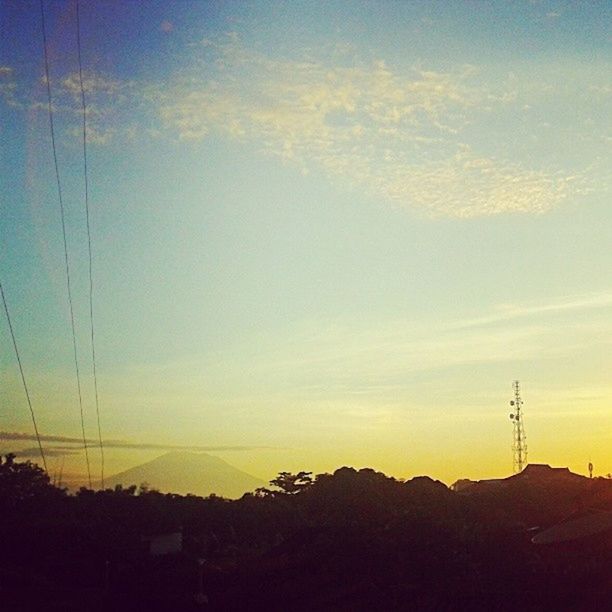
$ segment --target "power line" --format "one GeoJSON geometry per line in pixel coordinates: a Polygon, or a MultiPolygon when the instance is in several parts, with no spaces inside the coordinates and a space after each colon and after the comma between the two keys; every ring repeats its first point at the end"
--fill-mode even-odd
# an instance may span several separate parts
{"type": "Polygon", "coordinates": [[[83,443],[87,467],[88,480],[90,489],[92,485],[88,449],[85,433],[83,405],[81,387],[75,326],[71,285],[70,268],[68,252],[66,232],[65,215],[57,155],[54,130],[52,101],[51,94],[45,17],[44,6],[44,0],[40,0],[44,54],[44,62],[48,104],[48,110],[53,156],[58,194],[62,229],[65,265],[66,276],[72,335],[75,368],[83,443]]]}
{"type": "Polygon", "coordinates": [[[82,72],[80,12],[80,2],[77,0],[76,5],[77,41],[79,77],[83,115],[82,133],[83,137],[83,160],[85,207],[88,244],[89,264],[89,305],[93,376],[98,434],[101,459],[101,485],[104,489],[104,450],[101,426],[98,389],[94,329],[93,290],[93,268],[92,245],[90,223],[89,200],[88,162],[87,153],[87,109],[82,72]]]}
{"type": "Polygon", "coordinates": [[[47,472],[47,465],[36,421],[35,416],[30,397],[19,353],[15,335],[13,329],[6,299],[2,285],[0,281],[0,291],[6,315],[14,349],[20,372],[23,385],[29,408],[33,425],[45,472],[47,472]]]}

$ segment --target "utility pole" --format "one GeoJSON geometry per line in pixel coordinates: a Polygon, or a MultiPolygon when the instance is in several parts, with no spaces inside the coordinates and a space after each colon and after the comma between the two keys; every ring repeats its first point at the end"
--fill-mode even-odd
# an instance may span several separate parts
{"type": "Polygon", "coordinates": [[[515,380],[512,385],[514,394],[514,399],[510,401],[510,405],[514,408],[514,412],[510,414],[510,418],[513,423],[513,442],[512,446],[513,454],[513,471],[517,473],[521,472],[526,466],[527,451],[526,438],[522,416],[522,406],[523,402],[520,396],[520,388],[519,381],[515,380]]]}

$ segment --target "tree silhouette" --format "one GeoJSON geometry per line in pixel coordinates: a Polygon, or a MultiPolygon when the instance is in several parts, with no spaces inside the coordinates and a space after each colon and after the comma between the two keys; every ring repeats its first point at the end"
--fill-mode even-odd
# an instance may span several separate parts
{"type": "Polygon", "coordinates": [[[29,461],[25,462],[16,462],[14,453],[10,453],[4,456],[0,456],[0,498],[15,503],[46,496],[61,494],[62,490],[55,487],[50,483],[49,477],[44,470],[37,465],[29,461]]]}
{"type": "Polygon", "coordinates": [[[277,487],[281,491],[276,491],[265,488],[259,488],[256,492],[260,495],[275,495],[279,494],[294,495],[299,493],[310,487],[313,483],[312,472],[301,471],[296,474],[284,471],[279,473],[277,477],[270,481],[270,485],[277,487]]]}

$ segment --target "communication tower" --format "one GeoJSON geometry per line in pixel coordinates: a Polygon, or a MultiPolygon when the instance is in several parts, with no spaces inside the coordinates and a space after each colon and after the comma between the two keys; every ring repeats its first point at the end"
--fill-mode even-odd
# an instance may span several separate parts
{"type": "Polygon", "coordinates": [[[513,454],[513,468],[515,473],[521,472],[526,466],[527,451],[526,438],[522,415],[522,406],[523,402],[520,396],[520,390],[519,381],[515,380],[512,385],[514,394],[514,399],[510,401],[510,405],[514,408],[514,412],[509,415],[513,425],[513,442],[512,446],[513,454]]]}

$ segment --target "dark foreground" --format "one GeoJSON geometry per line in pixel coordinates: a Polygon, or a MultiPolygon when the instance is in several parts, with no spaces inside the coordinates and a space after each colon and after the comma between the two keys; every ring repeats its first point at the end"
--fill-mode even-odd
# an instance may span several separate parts
{"type": "Polygon", "coordinates": [[[82,489],[76,496],[50,485],[44,473],[31,464],[17,463],[10,457],[0,464],[0,609],[66,611],[107,610],[309,610],[612,610],[612,530],[604,525],[612,508],[612,480],[553,474],[544,469],[501,481],[475,484],[456,492],[426,477],[400,482],[370,470],[343,469],[311,479],[308,474],[281,476],[274,491],[262,490],[234,502],[215,497],[175,496],[134,488],[97,492],[82,489]],[[152,556],[149,549],[159,535],[182,532],[182,551],[172,554],[152,556]],[[565,521],[564,540],[538,544],[531,540],[557,537],[546,529],[565,521]]]}

